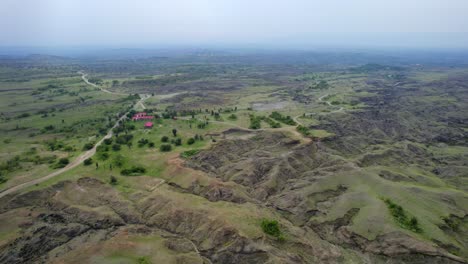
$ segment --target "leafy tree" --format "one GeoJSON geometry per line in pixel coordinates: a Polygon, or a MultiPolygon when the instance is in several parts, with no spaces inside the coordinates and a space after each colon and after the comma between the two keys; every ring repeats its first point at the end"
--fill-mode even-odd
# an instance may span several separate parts
{"type": "Polygon", "coordinates": [[[264,233],[265,232],[267,234],[277,238],[279,241],[283,241],[284,240],[284,236],[283,236],[279,226],[279,224],[277,220],[273,220],[265,219],[261,221],[261,227],[264,233]]]}
{"type": "Polygon", "coordinates": [[[106,138],[108,139],[104,139],[103,143],[106,145],[111,145],[113,141],[112,138],[106,138]]]}
{"type": "Polygon", "coordinates": [[[173,128],[175,129],[172,129],[173,136],[176,137],[177,135],[177,129],[173,128]]]}
{"type": "Polygon", "coordinates": [[[182,141],[181,138],[176,138],[176,139],[171,141],[175,146],[179,146],[182,145],[182,141]]]}
{"type": "Polygon", "coordinates": [[[162,144],[160,147],[160,151],[164,152],[168,152],[172,150],[172,146],[169,144],[162,144]]]}
{"type": "Polygon", "coordinates": [[[161,142],[165,142],[164,143],[169,141],[169,137],[165,136],[162,136],[161,138],[161,142]]]}
{"type": "Polygon", "coordinates": [[[116,177],[111,175],[110,178],[110,184],[112,185],[116,185],[118,182],[116,177]]]}
{"type": "Polygon", "coordinates": [[[191,145],[195,143],[195,139],[193,138],[189,138],[187,142],[188,145],[191,145]]]}
{"type": "Polygon", "coordinates": [[[90,142],[88,143],[87,143],[83,146],[83,150],[89,150],[93,148],[94,146],[94,144],[90,142]]]}
{"type": "Polygon", "coordinates": [[[112,150],[115,151],[120,151],[121,150],[121,146],[119,144],[116,144],[112,145],[112,150]]]}
{"type": "Polygon", "coordinates": [[[89,166],[89,165],[93,164],[93,162],[92,158],[89,158],[85,159],[83,163],[84,163],[85,166],[89,166]]]}

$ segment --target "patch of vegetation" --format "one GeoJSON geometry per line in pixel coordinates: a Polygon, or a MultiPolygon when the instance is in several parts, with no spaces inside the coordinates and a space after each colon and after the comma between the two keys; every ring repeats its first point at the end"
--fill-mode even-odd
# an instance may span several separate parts
{"type": "Polygon", "coordinates": [[[190,145],[194,144],[195,143],[195,139],[194,138],[190,138],[187,140],[187,144],[190,145]]]}
{"type": "Polygon", "coordinates": [[[69,159],[67,158],[60,158],[58,162],[51,167],[55,169],[62,168],[63,168],[69,164],[69,159]]]}
{"type": "Polygon", "coordinates": [[[181,153],[180,156],[182,158],[188,158],[195,155],[199,153],[201,151],[198,149],[191,149],[193,150],[188,150],[181,153]]]}
{"type": "Polygon", "coordinates": [[[89,159],[85,159],[83,163],[85,166],[88,166],[93,164],[93,162],[92,158],[87,158],[89,159]]]}
{"type": "Polygon", "coordinates": [[[285,124],[290,125],[297,125],[297,123],[289,116],[284,116],[278,112],[274,111],[270,114],[270,116],[269,117],[285,124]]]}
{"type": "Polygon", "coordinates": [[[261,223],[261,227],[263,231],[263,232],[274,237],[278,239],[278,241],[284,241],[284,237],[280,229],[280,227],[278,221],[276,220],[263,219],[261,223]]]}
{"type": "Polygon", "coordinates": [[[137,260],[137,264],[152,264],[152,263],[148,257],[139,257],[137,260]]]}
{"type": "Polygon", "coordinates": [[[389,199],[384,199],[384,201],[389,209],[391,214],[400,226],[404,228],[412,231],[418,233],[422,233],[423,230],[422,230],[416,217],[409,217],[404,209],[399,205],[395,203],[389,199]]]}
{"type": "Polygon", "coordinates": [[[310,134],[310,129],[304,126],[300,125],[295,129],[303,135],[306,136],[310,136],[311,132],[310,134]]]}
{"type": "Polygon", "coordinates": [[[162,144],[160,147],[160,151],[163,152],[168,152],[172,150],[172,146],[169,144],[162,144]]]}
{"type": "Polygon", "coordinates": [[[109,183],[112,185],[117,185],[118,183],[118,181],[116,177],[111,175],[110,178],[109,183]]]}
{"type": "Polygon", "coordinates": [[[280,128],[281,126],[282,125],[278,122],[277,122],[270,118],[266,117],[264,117],[263,120],[269,124],[271,128],[280,128]]]}
{"type": "Polygon", "coordinates": [[[261,125],[262,117],[256,116],[252,114],[250,116],[250,124],[249,128],[252,129],[260,129],[261,127],[261,125]]]}
{"type": "Polygon", "coordinates": [[[230,120],[234,121],[238,119],[237,115],[233,113],[234,114],[229,115],[228,118],[230,120]]]}
{"type": "Polygon", "coordinates": [[[136,176],[144,174],[146,171],[146,169],[140,166],[131,166],[133,167],[121,170],[121,174],[127,176],[136,176]]]}
{"type": "Polygon", "coordinates": [[[90,143],[86,143],[83,147],[83,149],[84,151],[92,149],[94,147],[94,143],[88,142],[90,143]]]}

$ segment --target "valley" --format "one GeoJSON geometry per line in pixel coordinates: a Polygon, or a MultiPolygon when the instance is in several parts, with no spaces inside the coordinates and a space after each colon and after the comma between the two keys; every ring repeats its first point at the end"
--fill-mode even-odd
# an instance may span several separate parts
{"type": "Polygon", "coordinates": [[[325,55],[307,52],[268,54],[179,54],[139,58],[72,58],[42,55],[0,59],[0,263],[467,263],[468,256],[468,66],[458,61],[442,63],[438,57],[408,56],[383,57],[358,54],[325,55]]]}

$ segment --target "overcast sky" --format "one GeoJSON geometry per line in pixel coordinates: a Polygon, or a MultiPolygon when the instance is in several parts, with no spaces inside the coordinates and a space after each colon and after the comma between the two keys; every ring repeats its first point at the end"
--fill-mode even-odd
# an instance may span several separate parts
{"type": "Polygon", "coordinates": [[[0,45],[4,46],[25,45],[29,46],[84,45],[108,45],[122,47],[153,45],[264,45],[276,46],[351,45],[453,47],[468,47],[468,0],[268,0],[91,0],[0,0],[0,45]]]}

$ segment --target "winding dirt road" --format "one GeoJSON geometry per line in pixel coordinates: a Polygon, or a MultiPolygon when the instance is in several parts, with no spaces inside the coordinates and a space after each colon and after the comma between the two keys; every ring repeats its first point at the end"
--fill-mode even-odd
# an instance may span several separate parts
{"type": "Polygon", "coordinates": [[[82,75],[81,77],[84,82],[89,85],[100,89],[103,92],[111,94],[120,95],[125,95],[127,96],[129,94],[113,92],[106,89],[93,83],[89,82],[89,81],[87,77],[88,74],[85,73],[81,71],[77,72],[82,75]]]}
{"type": "MultiPolygon", "coordinates": [[[[119,122],[125,119],[128,113],[128,112],[121,117],[117,120],[113,127],[109,129],[108,133],[101,139],[97,142],[93,148],[85,152],[80,155],[65,167],[60,169],[40,178],[27,182],[11,187],[5,190],[0,193],[0,198],[23,189],[40,183],[57,176],[63,173],[72,169],[81,164],[84,160],[89,158],[93,156],[96,152],[96,148],[101,145],[104,140],[113,136],[113,129],[119,125],[119,122]]],[[[144,95],[135,105],[139,104],[144,107],[143,102],[151,96],[144,95]]],[[[82,75],[82,79],[88,84],[92,86],[99,87],[87,81],[86,77],[85,79],[86,74],[80,72],[82,75]]],[[[100,89],[104,92],[113,93],[104,89],[100,89]]]]}

